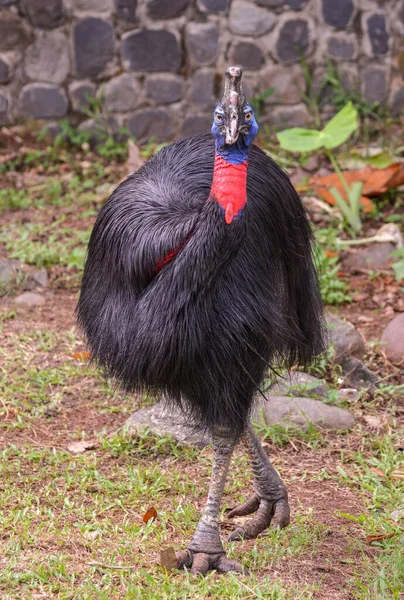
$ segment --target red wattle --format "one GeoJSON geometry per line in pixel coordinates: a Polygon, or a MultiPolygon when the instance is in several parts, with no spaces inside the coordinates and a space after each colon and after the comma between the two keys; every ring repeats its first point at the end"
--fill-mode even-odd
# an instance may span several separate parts
{"type": "Polygon", "coordinates": [[[224,211],[225,215],[225,223],[230,224],[235,216],[243,209],[247,201],[246,187],[247,183],[247,170],[248,162],[247,160],[240,164],[235,165],[227,161],[216,153],[215,159],[213,180],[211,190],[211,194],[224,211]]]}

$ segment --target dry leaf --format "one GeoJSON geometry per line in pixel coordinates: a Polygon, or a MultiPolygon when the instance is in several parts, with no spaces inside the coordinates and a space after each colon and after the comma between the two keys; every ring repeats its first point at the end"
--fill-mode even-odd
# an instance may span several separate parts
{"type": "Polygon", "coordinates": [[[140,150],[136,143],[133,140],[129,139],[128,144],[128,157],[126,166],[127,168],[127,173],[131,174],[138,170],[144,163],[144,160],[140,153],[140,150]]]}
{"type": "Polygon", "coordinates": [[[87,352],[76,352],[71,355],[72,358],[77,359],[90,359],[91,357],[91,353],[87,352]]]}
{"type": "Polygon", "coordinates": [[[93,440],[85,440],[83,441],[79,441],[71,442],[67,447],[69,451],[75,454],[79,454],[85,452],[85,451],[95,449],[98,445],[97,441],[93,440]]]}
{"type": "Polygon", "coordinates": [[[372,473],[380,477],[384,477],[386,476],[384,472],[376,468],[372,467],[371,466],[370,470],[372,473]]]}
{"type": "Polygon", "coordinates": [[[173,547],[169,547],[160,551],[160,565],[167,570],[170,571],[177,568],[177,560],[175,552],[173,547]]]}
{"type": "Polygon", "coordinates": [[[370,415],[366,415],[365,414],[364,419],[369,426],[370,427],[374,429],[379,429],[381,426],[381,421],[379,417],[377,416],[370,415]]]}
{"type": "Polygon", "coordinates": [[[152,519],[156,519],[157,517],[157,512],[153,505],[146,512],[142,519],[144,523],[146,523],[150,521],[152,519]]]}
{"type": "Polygon", "coordinates": [[[394,479],[398,479],[399,480],[404,481],[404,470],[396,470],[391,473],[390,477],[394,479]]]}
{"type": "Polygon", "coordinates": [[[385,540],[383,539],[388,539],[398,534],[396,533],[398,532],[392,532],[394,533],[390,533],[375,535],[367,535],[366,538],[366,542],[368,543],[372,543],[378,541],[385,540]]]}

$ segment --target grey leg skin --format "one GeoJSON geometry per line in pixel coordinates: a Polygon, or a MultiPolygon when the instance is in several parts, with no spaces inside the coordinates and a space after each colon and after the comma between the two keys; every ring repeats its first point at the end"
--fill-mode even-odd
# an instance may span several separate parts
{"type": "Polygon", "coordinates": [[[277,472],[271,464],[253,427],[249,424],[242,439],[251,463],[255,484],[255,493],[250,496],[247,501],[228,512],[227,517],[243,516],[256,512],[255,516],[249,520],[242,527],[238,527],[228,536],[229,541],[248,539],[252,539],[271,525],[272,528],[284,528],[290,523],[290,512],[287,491],[277,472]]]}
{"type": "Polygon", "coordinates": [[[218,520],[221,500],[232,453],[237,442],[228,432],[218,431],[213,434],[214,461],[207,502],[204,509],[195,533],[187,549],[177,554],[177,562],[178,568],[190,568],[193,575],[204,575],[210,570],[214,569],[221,572],[235,571],[248,574],[239,562],[227,558],[219,535],[218,520]]]}

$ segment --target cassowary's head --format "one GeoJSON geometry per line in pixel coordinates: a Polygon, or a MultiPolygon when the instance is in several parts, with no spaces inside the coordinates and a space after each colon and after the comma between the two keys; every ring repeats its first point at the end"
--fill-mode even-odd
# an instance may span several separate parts
{"type": "Polygon", "coordinates": [[[241,83],[242,71],[240,67],[234,66],[227,69],[225,75],[225,82],[224,93],[221,101],[215,108],[212,128],[212,132],[216,139],[216,145],[217,149],[222,150],[230,147],[236,144],[247,148],[252,142],[258,130],[258,125],[255,119],[253,109],[244,96],[241,83]]]}

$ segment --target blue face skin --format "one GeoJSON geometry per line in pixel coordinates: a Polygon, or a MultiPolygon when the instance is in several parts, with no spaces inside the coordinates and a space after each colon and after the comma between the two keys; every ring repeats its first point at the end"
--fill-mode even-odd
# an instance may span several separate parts
{"type": "Polygon", "coordinates": [[[238,126],[239,134],[237,140],[232,145],[225,145],[225,110],[220,103],[214,111],[214,118],[212,128],[212,132],[216,140],[215,144],[217,153],[228,162],[235,165],[240,164],[246,161],[248,157],[248,151],[251,144],[258,131],[258,125],[255,119],[254,112],[251,106],[247,103],[243,108],[243,117],[238,126]]]}

